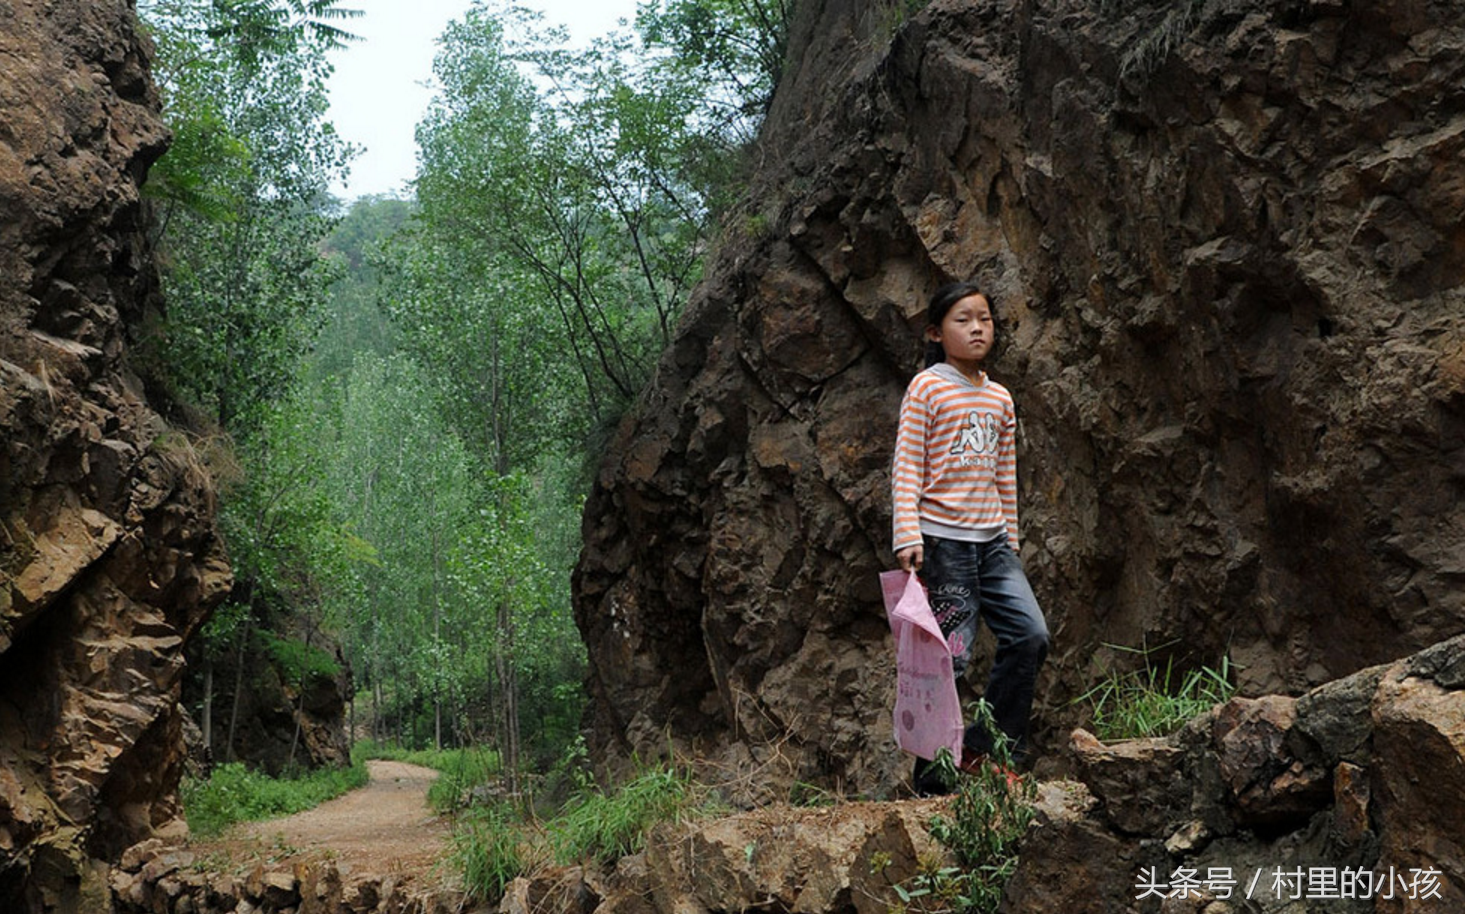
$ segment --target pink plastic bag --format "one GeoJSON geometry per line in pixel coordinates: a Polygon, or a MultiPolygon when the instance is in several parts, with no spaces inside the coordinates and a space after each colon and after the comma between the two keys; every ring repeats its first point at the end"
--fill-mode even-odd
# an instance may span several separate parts
{"type": "Polygon", "coordinates": [[[941,748],[949,749],[956,764],[961,762],[963,723],[953,672],[952,655],[929,606],[924,588],[915,574],[902,571],[887,571],[880,575],[888,619],[897,647],[897,695],[894,714],[894,728],[897,744],[904,750],[924,759],[933,759],[941,748]]]}

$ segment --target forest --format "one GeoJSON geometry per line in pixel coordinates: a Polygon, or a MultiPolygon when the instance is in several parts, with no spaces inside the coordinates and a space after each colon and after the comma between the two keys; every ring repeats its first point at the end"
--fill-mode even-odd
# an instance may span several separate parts
{"type": "MultiPolygon", "coordinates": [[[[239,699],[267,667],[303,701],[313,682],[349,681],[352,733],[411,748],[486,745],[501,754],[507,775],[566,753],[579,731],[585,651],[570,614],[570,574],[579,549],[581,510],[602,444],[649,377],[720,229],[735,217],[748,144],[767,108],[783,57],[788,11],[782,0],[670,0],[642,5],[633,28],[574,48],[564,30],[527,11],[479,1],[440,37],[433,101],[416,128],[420,165],[410,198],[335,199],[329,191],[356,154],[328,122],[329,52],[351,45],[354,11],[331,0],[139,0],[138,16],[155,45],[154,75],[173,142],[147,179],[167,308],[132,341],[142,373],[218,489],[220,526],[234,568],[234,589],[197,639],[186,695],[213,760],[240,758],[239,699]]],[[[289,765],[304,765],[297,725],[289,765]]]]}

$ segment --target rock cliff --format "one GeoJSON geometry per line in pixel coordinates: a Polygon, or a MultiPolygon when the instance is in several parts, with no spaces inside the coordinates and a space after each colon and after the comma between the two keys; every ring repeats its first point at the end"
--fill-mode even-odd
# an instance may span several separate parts
{"type": "Polygon", "coordinates": [[[211,487],[185,436],[169,429],[149,407],[128,361],[128,327],[139,327],[156,291],[156,274],[146,236],[138,185],[167,142],[131,4],[123,0],[54,4],[0,1],[0,335],[0,910],[107,911],[106,864],[131,845],[176,821],[176,791],[183,759],[179,697],[183,643],[229,586],[229,567],[214,532],[211,487]]]}
{"type": "Polygon", "coordinates": [[[617,434],[587,506],[575,612],[589,649],[594,750],[609,761],[694,744],[777,785],[799,777],[883,792],[902,777],[890,739],[892,662],[875,575],[890,565],[888,463],[900,393],[917,366],[921,312],[929,292],[951,278],[975,278],[993,293],[1007,344],[990,368],[1018,402],[1022,555],[1055,635],[1041,687],[1040,738],[1052,754],[1077,714],[1067,703],[1127,656],[1106,645],[1162,649],[1184,663],[1213,665],[1229,654],[1246,694],[1292,693],[1397,657],[1465,629],[1465,224],[1465,29],[1455,4],[1425,0],[1161,3],[1142,0],[938,0],[902,23],[898,3],[800,3],[790,64],[763,132],[749,209],[735,218],[651,385],[617,434]]]}

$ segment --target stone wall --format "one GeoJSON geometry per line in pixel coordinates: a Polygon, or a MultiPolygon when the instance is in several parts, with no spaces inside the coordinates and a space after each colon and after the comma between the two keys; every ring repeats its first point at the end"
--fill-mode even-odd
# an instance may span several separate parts
{"type": "Polygon", "coordinates": [[[1246,694],[1293,694],[1464,630],[1465,442],[1465,30],[1453,4],[1423,0],[1270,3],[1236,0],[1180,5],[1192,18],[1167,21],[1172,4],[1067,0],[937,0],[904,24],[885,1],[801,4],[791,63],[762,136],[751,202],[725,225],[725,239],[639,407],[621,425],[587,506],[575,611],[589,648],[594,751],[607,762],[693,746],[776,785],[807,778],[881,793],[904,777],[890,738],[892,656],[875,575],[890,565],[888,467],[900,394],[917,365],[923,301],[943,281],[974,277],[992,291],[1008,344],[990,368],[1018,402],[1022,556],[1049,618],[1055,645],[1040,686],[1039,741],[1052,753],[1082,713],[1069,704],[1108,670],[1134,664],[1136,647],[1185,666],[1233,661],[1246,694]]]}

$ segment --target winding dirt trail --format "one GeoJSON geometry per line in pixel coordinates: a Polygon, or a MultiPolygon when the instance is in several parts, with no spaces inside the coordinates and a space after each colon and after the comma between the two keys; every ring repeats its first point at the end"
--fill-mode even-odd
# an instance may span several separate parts
{"type": "Polygon", "coordinates": [[[430,769],[396,761],[368,760],[369,784],[307,811],[283,818],[236,826],[219,839],[192,843],[195,854],[223,854],[236,863],[268,862],[276,865],[290,860],[333,859],[342,875],[410,875],[417,879],[441,874],[436,866],[448,848],[449,824],[427,806],[427,790],[438,773],[430,769]]]}

